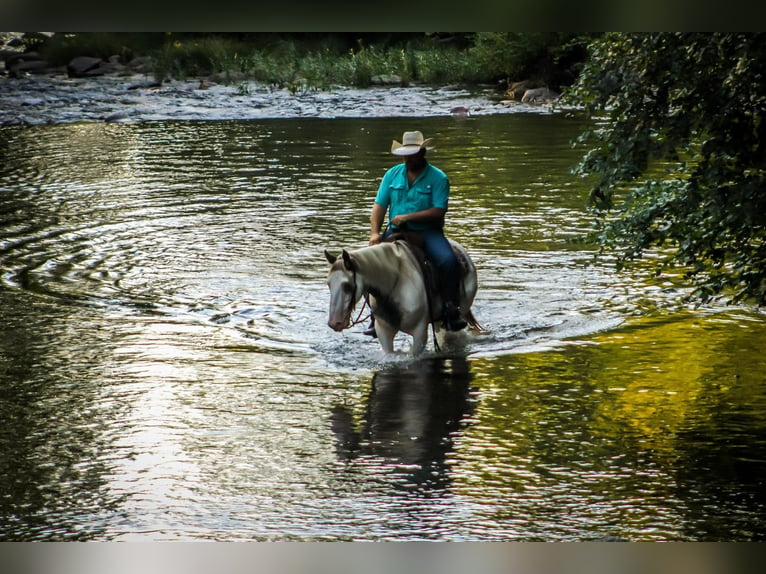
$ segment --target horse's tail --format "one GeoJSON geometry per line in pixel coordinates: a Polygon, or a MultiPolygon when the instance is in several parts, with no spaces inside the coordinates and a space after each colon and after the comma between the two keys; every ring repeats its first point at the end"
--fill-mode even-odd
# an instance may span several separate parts
{"type": "Polygon", "coordinates": [[[486,330],[480,325],[478,321],[475,317],[470,307],[465,314],[465,318],[468,324],[470,330],[481,333],[486,330]]]}

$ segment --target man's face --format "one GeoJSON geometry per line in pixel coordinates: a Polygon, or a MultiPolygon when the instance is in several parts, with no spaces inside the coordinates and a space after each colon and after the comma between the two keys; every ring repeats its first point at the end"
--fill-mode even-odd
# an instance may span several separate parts
{"type": "Polygon", "coordinates": [[[407,156],[406,155],[404,160],[408,170],[416,170],[423,167],[425,164],[425,149],[421,149],[418,153],[407,156]]]}

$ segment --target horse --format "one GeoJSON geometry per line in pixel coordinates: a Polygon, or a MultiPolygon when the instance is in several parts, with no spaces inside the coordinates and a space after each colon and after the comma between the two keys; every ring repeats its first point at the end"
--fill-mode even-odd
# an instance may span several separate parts
{"type": "MultiPolygon", "coordinates": [[[[407,242],[402,239],[352,250],[343,249],[340,256],[333,256],[325,249],[324,254],[330,265],[327,282],[330,292],[330,300],[328,326],[338,333],[352,326],[351,316],[356,305],[363,296],[367,297],[375,323],[376,335],[385,354],[394,353],[394,337],[400,331],[412,336],[411,355],[416,357],[424,351],[427,343],[429,326],[433,326],[436,346],[436,331],[443,328],[441,316],[442,301],[437,288],[431,296],[421,265],[407,242]]],[[[481,330],[471,310],[478,286],[476,268],[465,249],[457,242],[448,240],[458,259],[461,268],[460,301],[461,315],[471,330],[481,330]]]]}

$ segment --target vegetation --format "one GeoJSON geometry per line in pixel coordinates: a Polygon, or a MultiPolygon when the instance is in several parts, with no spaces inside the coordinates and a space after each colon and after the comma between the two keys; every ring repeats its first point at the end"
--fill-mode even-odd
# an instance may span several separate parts
{"type": "Polygon", "coordinates": [[[603,246],[617,249],[621,265],[636,260],[652,248],[659,255],[657,273],[680,265],[696,286],[695,298],[704,301],[723,293],[735,300],[751,299],[766,304],[766,145],[766,75],[762,72],[766,54],[766,34],[655,33],[651,34],[609,34],[591,44],[590,54],[575,90],[576,100],[598,119],[579,142],[589,147],[576,171],[594,178],[593,205],[600,213],[597,237],[603,246]]]}
{"type": "Polygon", "coordinates": [[[526,33],[486,32],[475,34],[471,53],[478,66],[495,79],[521,80],[532,79],[538,83],[556,89],[571,85],[576,79],[587,56],[587,44],[599,35],[560,33],[526,33]]]}
{"type": "Polygon", "coordinates": [[[151,55],[157,79],[211,77],[218,81],[233,83],[256,81],[282,87],[302,87],[306,89],[326,89],[334,85],[366,87],[370,85],[376,76],[396,76],[403,85],[413,82],[432,84],[461,83],[474,84],[533,78],[542,85],[557,89],[573,83],[586,55],[587,35],[552,33],[468,33],[458,34],[418,33],[336,33],[332,34],[288,33],[92,33],[55,34],[51,37],[29,32],[16,42],[38,51],[53,65],[64,65],[75,56],[86,55],[107,59],[117,53],[124,62],[137,55],[151,55]]]}

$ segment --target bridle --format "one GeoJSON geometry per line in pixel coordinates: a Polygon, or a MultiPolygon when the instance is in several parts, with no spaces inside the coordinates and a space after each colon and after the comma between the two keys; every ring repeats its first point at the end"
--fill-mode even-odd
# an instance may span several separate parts
{"type": "MultiPolygon", "coordinates": [[[[356,303],[357,281],[357,277],[356,270],[351,270],[352,278],[352,283],[351,296],[350,298],[347,313],[350,318],[352,314],[356,303]]],[[[372,315],[371,309],[370,312],[366,317],[362,318],[362,315],[365,309],[369,304],[368,295],[364,292],[364,302],[358,314],[356,319],[350,322],[347,328],[350,328],[368,320],[372,315]]]]}
{"type": "MultiPolygon", "coordinates": [[[[364,297],[364,302],[357,316],[357,318],[349,323],[349,328],[365,322],[369,320],[372,315],[371,309],[367,316],[362,317],[362,313],[364,312],[365,308],[369,306],[369,302],[367,296],[364,297]]],[[[353,312],[353,306],[351,310],[353,312]]]]}

